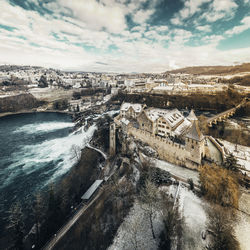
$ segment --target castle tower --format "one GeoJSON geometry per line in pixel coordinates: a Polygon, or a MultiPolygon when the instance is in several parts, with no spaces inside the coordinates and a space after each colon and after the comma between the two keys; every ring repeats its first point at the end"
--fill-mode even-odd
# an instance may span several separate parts
{"type": "MultiPolygon", "coordinates": [[[[191,120],[192,124],[186,135],[186,146],[185,146],[187,151],[190,152],[190,156],[189,159],[199,165],[201,164],[201,161],[204,156],[205,148],[205,143],[204,137],[202,133],[199,128],[198,123],[198,118],[190,120],[191,120]]],[[[193,113],[192,116],[192,118],[194,118],[193,113]]],[[[190,114],[192,112],[191,110],[190,114]]]]}
{"type": "Polygon", "coordinates": [[[110,131],[109,150],[111,156],[114,156],[116,152],[116,127],[115,123],[112,123],[110,126],[110,131]]]}
{"type": "Polygon", "coordinates": [[[195,114],[193,109],[192,109],[187,117],[187,118],[192,124],[194,121],[198,121],[198,119],[195,114]]]}

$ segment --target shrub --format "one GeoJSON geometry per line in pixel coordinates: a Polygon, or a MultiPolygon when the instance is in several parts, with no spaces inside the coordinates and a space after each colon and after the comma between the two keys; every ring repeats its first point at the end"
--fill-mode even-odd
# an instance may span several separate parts
{"type": "Polygon", "coordinates": [[[194,189],[194,184],[192,178],[189,178],[187,181],[189,185],[191,191],[192,190],[194,189]]]}
{"type": "Polygon", "coordinates": [[[232,173],[232,172],[225,169],[214,164],[215,165],[209,166],[211,165],[206,165],[202,166],[199,170],[200,175],[201,189],[203,193],[207,199],[223,206],[230,206],[238,208],[238,204],[239,194],[238,185],[236,177],[232,173]]]}
{"type": "Polygon", "coordinates": [[[67,99],[62,99],[64,100],[58,100],[53,103],[53,108],[57,110],[64,110],[68,108],[69,104],[67,99]]]}

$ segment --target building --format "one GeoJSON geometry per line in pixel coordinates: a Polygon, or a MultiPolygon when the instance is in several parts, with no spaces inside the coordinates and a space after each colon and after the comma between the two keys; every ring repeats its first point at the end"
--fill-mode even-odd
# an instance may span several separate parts
{"type": "Polygon", "coordinates": [[[166,110],[168,109],[146,108],[146,105],[139,104],[123,103],[120,109],[120,114],[114,119],[115,123],[114,124],[124,132],[148,144],[157,151],[160,158],[176,164],[185,166],[190,168],[197,169],[199,165],[201,165],[202,160],[205,155],[205,139],[199,128],[198,120],[193,110],[191,110],[188,116],[184,117],[182,113],[177,109],[166,110]]]}
{"type": "Polygon", "coordinates": [[[141,104],[134,104],[128,103],[124,103],[121,105],[120,112],[121,117],[132,118],[137,118],[137,116],[141,113],[143,109],[143,105],[141,104]]]}

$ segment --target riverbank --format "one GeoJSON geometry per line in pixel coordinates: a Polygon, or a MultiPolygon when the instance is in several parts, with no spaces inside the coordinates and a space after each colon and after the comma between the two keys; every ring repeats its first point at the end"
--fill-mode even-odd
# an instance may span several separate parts
{"type": "Polygon", "coordinates": [[[72,115],[74,114],[74,112],[68,111],[52,110],[47,110],[37,109],[33,109],[31,110],[24,110],[16,112],[8,112],[0,113],[0,118],[13,115],[25,114],[34,113],[60,113],[72,115]]]}
{"type": "MultiPolygon", "coordinates": [[[[27,113],[19,112],[7,114],[11,116],[0,119],[0,141],[4,142],[0,148],[0,157],[1,185],[0,200],[3,201],[0,207],[1,216],[0,219],[1,224],[0,245],[6,247],[14,241],[12,237],[13,231],[5,228],[7,227],[10,208],[14,206],[18,203],[22,211],[25,234],[28,234],[35,222],[33,215],[33,207],[38,193],[42,198],[42,205],[45,212],[48,208],[49,192],[51,184],[54,186],[54,190],[61,186],[61,181],[65,179],[75,168],[80,169],[82,168],[86,170],[86,162],[96,158],[102,161],[102,157],[99,152],[91,153],[91,150],[83,150],[86,156],[83,160],[85,164],[83,167],[76,166],[77,161],[72,148],[80,149],[85,147],[90,141],[96,128],[95,124],[91,126],[86,130],[76,131],[71,117],[63,112],[51,112],[47,113],[41,112],[34,112],[34,110],[25,111],[27,113]]],[[[95,178],[93,171],[89,169],[89,173],[82,173],[87,179],[78,174],[76,175],[82,179],[87,186],[91,179],[90,174],[95,178]]],[[[67,188],[67,192],[75,195],[77,187],[67,188]]],[[[95,168],[94,160],[88,164],[91,169],[95,168]]],[[[96,167],[99,172],[99,160],[96,167]]],[[[64,203],[64,194],[60,203],[64,203]]],[[[73,180],[72,183],[77,185],[77,181],[73,180]]],[[[65,193],[61,191],[59,196],[65,193]]],[[[32,233],[35,234],[35,226],[32,233]]],[[[83,184],[80,188],[84,188],[83,184]]]]}

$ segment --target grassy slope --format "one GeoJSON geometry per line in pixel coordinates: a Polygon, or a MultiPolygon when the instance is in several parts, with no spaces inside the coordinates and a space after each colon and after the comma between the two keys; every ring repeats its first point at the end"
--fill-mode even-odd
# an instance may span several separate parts
{"type": "Polygon", "coordinates": [[[204,75],[223,74],[234,74],[244,72],[250,72],[250,63],[246,63],[244,64],[233,66],[205,66],[189,67],[178,69],[170,71],[167,71],[167,73],[177,73],[196,74],[204,75]]]}

